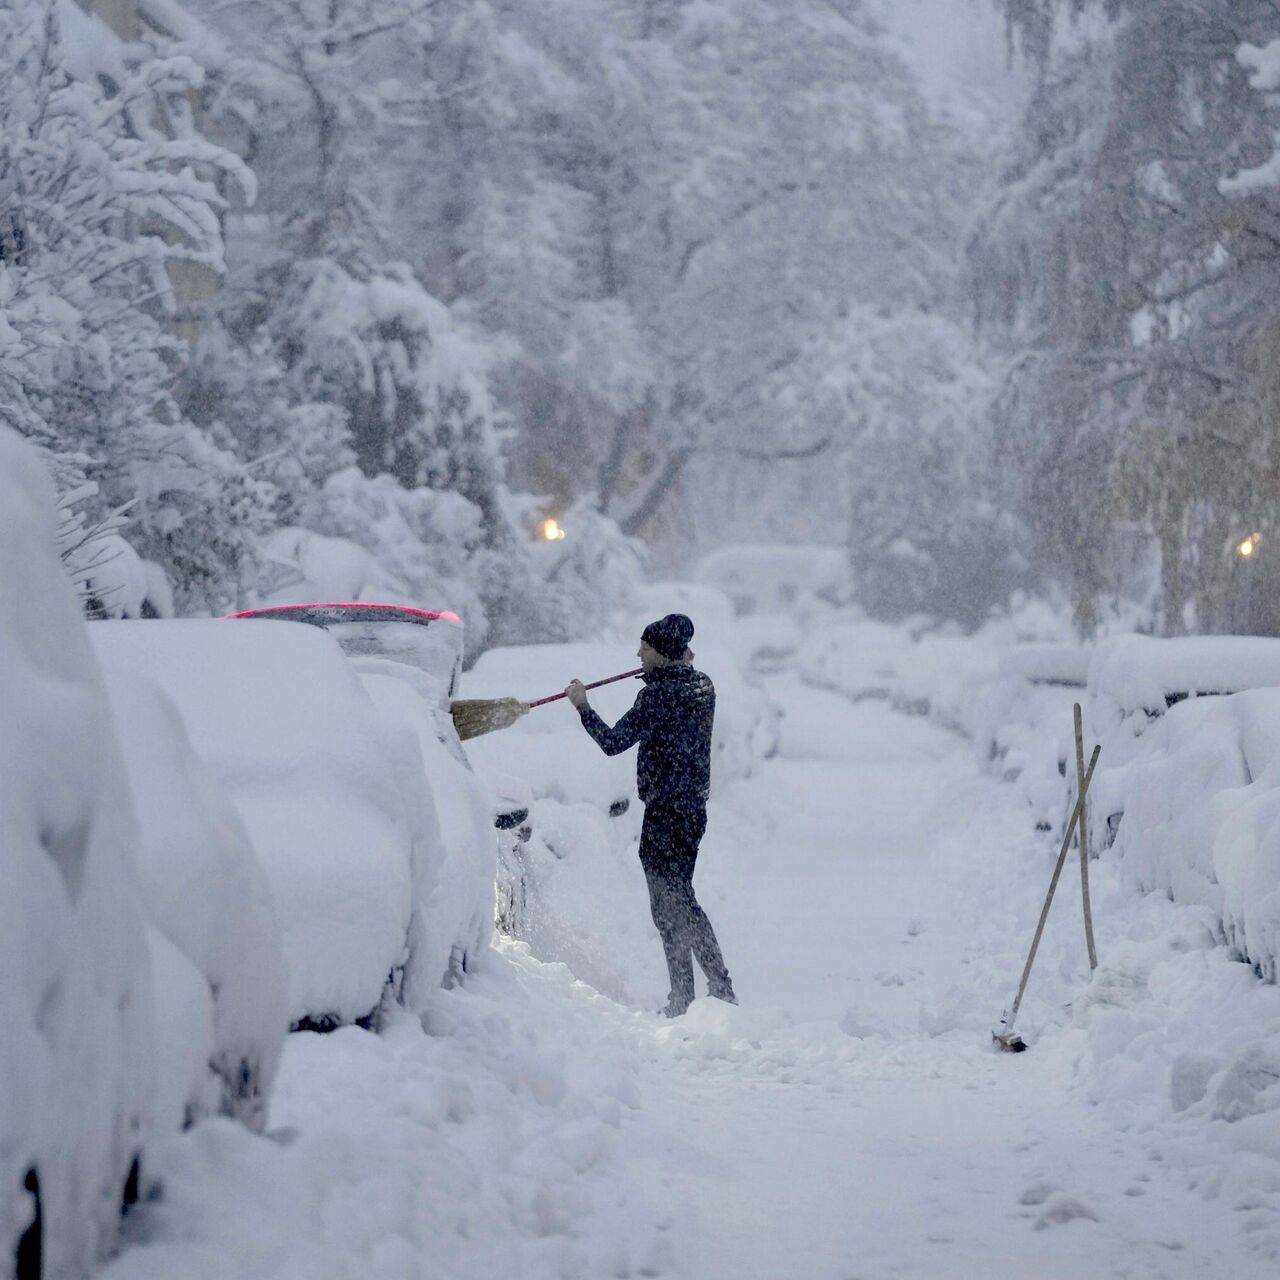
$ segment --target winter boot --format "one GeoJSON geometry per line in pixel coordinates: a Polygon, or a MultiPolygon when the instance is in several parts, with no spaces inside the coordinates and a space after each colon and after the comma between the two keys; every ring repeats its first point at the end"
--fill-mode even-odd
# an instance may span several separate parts
{"type": "Polygon", "coordinates": [[[736,1006],[738,1002],[730,980],[726,977],[722,980],[708,982],[708,996],[736,1006]]]}

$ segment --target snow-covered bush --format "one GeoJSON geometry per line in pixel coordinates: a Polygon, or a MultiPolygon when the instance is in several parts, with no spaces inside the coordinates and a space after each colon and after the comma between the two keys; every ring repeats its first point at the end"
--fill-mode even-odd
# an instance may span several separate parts
{"type": "Polygon", "coordinates": [[[412,830],[402,787],[406,774],[389,755],[383,724],[336,641],[316,627],[261,621],[100,622],[91,628],[98,654],[114,667],[131,669],[155,681],[175,704],[195,750],[229,792],[256,848],[276,903],[290,979],[289,1021],[348,1022],[374,1014],[389,985],[397,990],[406,960],[414,905],[412,830]]]}
{"type": "MultiPolygon", "coordinates": [[[[108,660],[104,668],[114,724],[123,752],[140,829],[136,850],[146,912],[153,926],[198,975],[211,1017],[209,1050],[195,1056],[200,1069],[175,1111],[160,1109],[161,1120],[180,1126],[212,1111],[231,1116],[258,1130],[264,1125],[275,1070],[288,1025],[288,978],[272,894],[250,840],[229,796],[194,750],[173,703],[150,679],[108,660]]],[[[182,995],[182,965],[157,954],[161,1032],[168,1030],[166,1017],[181,1014],[173,999],[182,995]]],[[[162,1089],[174,1073],[162,1072],[162,1089]]],[[[203,1049],[199,1041],[184,1047],[203,1049]]]]}
{"type": "Polygon", "coordinates": [[[153,1064],[152,983],[132,852],[137,834],[107,702],[70,583],[57,560],[53,489],[36,454],[0,427],[0,807],[0,1195],[0,1256],[10,1260],[24,1231],[42,1239],[45,1276],[59,1279],[86,1274],[113,1243],[123,1195],[150,1130],[153,1064]]]}

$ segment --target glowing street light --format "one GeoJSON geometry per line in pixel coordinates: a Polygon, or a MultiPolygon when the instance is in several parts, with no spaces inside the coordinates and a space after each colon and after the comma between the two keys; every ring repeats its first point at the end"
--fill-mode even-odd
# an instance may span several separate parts
{"type": "Polygon", "coordinates": [[[1238,555],[1247,559],[1253,556],[1260,546],[1261,536],[1257,531],[1247,536],[1237,544],[1235,549],[1238,555]]]}
{"type": "Polygon", "coordinates": [[[544,540],[550,542],[562,540],[566,537],[566,533],[555,518],[547,518],[541,523],[540,528],[541,535],[544,540]]]}

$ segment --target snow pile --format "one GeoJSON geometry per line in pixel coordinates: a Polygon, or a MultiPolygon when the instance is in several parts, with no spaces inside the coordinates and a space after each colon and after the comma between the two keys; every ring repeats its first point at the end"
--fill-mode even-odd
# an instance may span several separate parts
{"type": "Polygon", "coordinates": [[[82,1275],[111,1245],[129,1169],[148,1135],[152,1081],[152,986],[132,852],[136,829],[107,704],[72,589],[56,558],[53,489],[33,451],[7,429],[0,429],[0,806],[0,1080],[0,1256],[12,1257],[16,1240],[31,1220],[32,1199],[21,1189],[29,1171],[36,1171],[43,1217],[45,1275],[82,1275]]]}
{"type": "MultiPolygon", "coordinates": [[[[1164,1168],[1236,1218],[1241,1260],[1234,1274],[1270,1275],[1280,1251],[1280,1148],[1275,1144],[1280,1107],[1280,991],[1237,960],[1214,908],[1191,901],[1170,901],[1166,887],[1140,893],[1144,880],[1177,884],[1180,894],[1227,897],[1203,872],[1220,859],[1201,842],[1222,804],[1247,793],[1213,788],[1230,782],[1230,769],[1221,769],[1223,736],[1195,723],[1196,716],[1217,715],[1232,699],[1177,707],[1148,737],[1183,741],[1145,780],[1137,821],[1126,811],[1117,845],[1090,864],[1091,892],[1099,966],[1091,975],[1085,950],[1077,864],[1070,858],[1063,874],[1017,1024],[1032,1046],[1033,1071],[1047,1071],[1056,1089],[1086,1101],[1137,1174],[1124,1194],[1144,1196],[1153,1173],[1164,1168]]],[[[1051,874],[1059,837],[1029,830],[1020,798],[997,781],[951,780],[934,819],[945,828],[935,865],[949,887],[954,921],[969,939],[949,992],[939,992],[922,1009],[922,1028],[939,1037],[984,1038],[1011,1002],[1051,874]]]]}
{"type": "Polygon", "coordinates": [[[329,536],[303,528],[286,526],[274,530],[260,540],[259,553],[266,567],[264,586],[255,603],[266,606],[313,600],[370,601],[416,604],[412,587],[402,576],[388,572],[379,558],[349,538],[329,536]]]}
{"type": "Polygon", "coordinates": [[[850,598],[852,591],[849,557],[842,548],[825,546],[747,545],[724,548],[705,557],[694,570],[695,581],[713,589],[730,601],[737,616],[745,621],[739,632],[740,657],[747,669],[765,674],[792,666],[808,629],[850,598]]]}
{"type": "MultiPolygon", "coordinates": [[[[174,1051],[192,1056],[198,1069],[186,1092],[158,1110],[175,1128],[213,1110],[261,1129],[282,1043],[287,1030],[288,976],[271,892],[245,829],[228,795],[193,749],[174,704],[153,682],[126,667],[107,662],[105,672],[115,727],[122,747],[140,827],[136,852],[147,915],[168,944],[156,949],[162,1014],[199,1021],[187,1000],[183,974],[192,969],[199,981],[195,1004],[209,1004],[211,1042],[207,1050],[192,1036],[175,1036],[174,1051]]],[[[182,1065],[161,1074],[164,1084],[181,1079],[182,1065]]],[[[169,1018],[160,1017],[161,1032],[168,1030],[169,1018]]]]}
{"type": "Polygon", "coordinates": [[[161,1157],[168,1195],[143,1209],[129,1225],[134,1245],[102,1273],[101,1280],[243,1280],[270,1275],[282,1280],[374,1276],[382,1280],[412,1280],[425,1275],[477,1280],[506,1275],[535,1280],[671,1274],[672,1258],[650,1190],[624,1167],[626,1135],[639,1105],[642,1058],[632,1016],[574,981],[561,966],[538,966],[519,946],[507,944],[505,956],[481,968],[465,991],[436,991],[423,1024],[402,1015],[378,1037],[350,1027],[324,1037],[298,1033],[289,1039],[273,1106],[273,1132],[265,1139],[216,1121],[174,1140],[161,1157]]]}
{"type": "Polygon", "coordinates": [[[898,678],[893,701],[896,706],[916,714],[926,715],[943,726],[971,736],[975,729],[980,695],[996,678],[1002,634],[985,630],[970,636],[943,632],[922,634],[899,664],[898,678]]]}
{"type": "Polygon", "coordinates": [[[113,666],[128,668],[154,679],[175,703],[195,748],[230,793],[251,836],[275,898],[290,975],[289,1017],[350,1021],[375,1012],[389,979],[403,967],[413,905],[413,850],[404,795],[386,745],[383,725],[338,644],[319,628],[257,620],[100,622],[91,629],[99,655],[113,666]]]}
{"type": "MultiPolygon", "coordinates": [[[[464,747],[476,770],[496,791],[514,792],[522,783],[530,793],[529,839],[515,846],[503,863],[500,896],[519,907],[504,924],[542,960],[566,964],[577,977],[615,999],[636,1003],[636,972],[630,968],[631,957],[642,950],[652,927],[643,908],[647,893],[635,853],[642,812],[636,796],[635,750],[607,758],[583,729],[578,714],[566,699],[535,709],[509,729],[467,740],[464,747]]],[[[462,697],[517,696],[525,700],[559,691],[576,675],[588,682],[640,666],[632,646],[596,644],[522,646],[488,650],[462,679],[462,697]]],[[[643,686],[631,679],[590,691],[590,702],[608,723],[615,723],[632,704],[643,686]]]]}

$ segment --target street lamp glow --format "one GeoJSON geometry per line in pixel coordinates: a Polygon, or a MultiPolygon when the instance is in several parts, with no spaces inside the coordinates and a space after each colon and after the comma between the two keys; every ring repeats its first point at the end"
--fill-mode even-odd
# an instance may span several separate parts
{"type": "Polygon", "coordinates": [[[567,534],[554,518],[548,518],[542,522],[540,528],[543,539],[549,542],[563,540],[567,534]]]}
{"type": "Polygon", "coordinates": [[[1260,545],[1261,537],[1259,533],[1254,532],[1243,539],[1236,547],[1236,551],[1241,557],[1248,558],[1254,555],[1260,545]]]}

